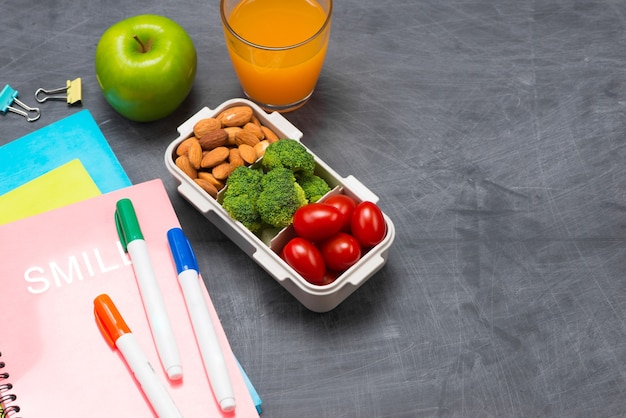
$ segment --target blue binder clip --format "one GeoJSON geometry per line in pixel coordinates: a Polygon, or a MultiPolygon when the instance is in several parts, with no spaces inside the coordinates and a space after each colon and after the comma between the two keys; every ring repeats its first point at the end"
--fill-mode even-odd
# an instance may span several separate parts
{"type": "Polygon", "coordinates": [[[7,84],[0,92],[0,112],[4,114],[8,111],[12,112],[25,117],[27,121],[32,122],[38,120],[40,117],[40,109],[38,108],[28,106],[23,103],[17,98],[18,94],[19,93],[7,84]],[[17,104],[20,108],[14,107],[12,105],[13,103],[17,104]],[[34,113],[33,117],[30,113],[34,113]]]}

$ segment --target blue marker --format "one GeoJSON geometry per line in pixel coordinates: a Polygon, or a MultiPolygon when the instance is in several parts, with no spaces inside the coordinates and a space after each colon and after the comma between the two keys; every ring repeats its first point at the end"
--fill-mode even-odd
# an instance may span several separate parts
{"type": "Polygon", "coordinates": [[[177,269],[178,275],[196,338],[211,386],[217,400],[222,410],[226,412],[233,411],[236,406],[234,393],[229,374],[217,334],[210,315],[202,290],[196,258],[190,243],[180,228],[173,228],[168,231],[167,236],[174,261],[177,269]]]}

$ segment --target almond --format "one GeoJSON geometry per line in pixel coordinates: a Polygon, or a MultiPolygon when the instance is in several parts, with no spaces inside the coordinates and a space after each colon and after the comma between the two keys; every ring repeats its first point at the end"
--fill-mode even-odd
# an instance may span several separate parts
{"type": "Polygon", "coordinates": [[[217,179],[209,172],[203,171],[199,171],[198,174],[198,178],[203,179],[214,185],[218,191],[222,189],[224,186],[224,182],[221,181],[217,179]]]}
{"type": "Polygon", "coordinates": [[[187,155],[183,155],[176,158],[175,162],[176,166],[180,168],[186,175],[192,179],[195,179],[197,176],[197,170],[193,167],[188,158],[187,155]]]}
{"type": "Polygon", "coordinates": [[[234,170],[236,167],[245,165],[238,148],[231,148],[229,152],[229,162],[232,170],[234,170]]]}
{"type": "Polygon", "coordinates": [[[176,149],[176,153],[178,157],[179,156],[187,154],[189,147],[190,143],[198,139],[192,136],[180,142],[176,149]]]}
{"type": "Polygon", "coordinates": [[[200,137],[213,130],[221,129],[221,122],[215,118],[206,118],[200,120],[194,125],[193,130],[195,136],[200,137]]]}
{"type": "Polygon", "coordinates": [[[223,180],[227,179],[230,174],[231,174],[232,170],[230,165],[229,162],[223,162],[214,167],[213,168],[211,172],[214,177],[219,180],[223,180]]]}
{"type": "Polygon", "coordinates": [[[235,106],[227,109],[220,113],[217,118],[221,123],[224,127],[233,126],[242,126],[249,122],[253,115],[253,111],[251,107],[243,105],[245,106],[235,106]]]}
{"type": "Polygon", "coordinates": [[[223,129],[228,133],[227,145],[236,145],[235,136],[238,131],[242,130],[242,128],[240,127],[227,127],[223,129]]]}
{"type": "Polygon", "coordinates": [[[219,146],[225,145],[228,137],[228,133],[223,129],[218,129],[207,132],[204,136],[198,138],[200,144],[203,150],[209,151],[219,146]]]}
{"type": "Polygon", "coordinates": [[[188,149],[187,154],[190,164],[196,169],[200,169],[200,164],[203,158],[202,148],[197,138],[193,137],[194,140],[190,141],[189,149],[188,149]]]}
{"type": "Polygon", "coordinates": [[[270,143],[278,141],[279,138],[278,137],[271,129],[265,126],[261,126],[261,130],[263,131],[265,137],[270,143]]]}
{"type": "Polygon", "coordinates": [[[241,144],[238,148],[240,156],[245,163],[250,164],[254,163],[257,159],[257,153],[254,147],[246,144],[241,144]]]}
{"type": "Polygon", "coordinates": [[[263,140],[265,136],[262,129],[261,129],[260,125],[257,125],[251,122],[248,122],[248,123],[244,125],[242,129],[246,130],[253,133],[259,140],[263,140]]]}
{"type": "Polygon", "coordinates": [[[208,181],[204,179],[200,178],[195,178],[194,182],[215,199],[217,196],[218,191],[216,187],[208,181]]]}
{"type": "Polygon", "coordinates": [[[264,154],[266,149],[270,143],[268,140],[264,140],[262,141],[261,141],[257,144],[254,147],[256,154],[257,159],[262,157],[264,154]]]}
{"type": "Polygon", "coordinates": [[[250,121],[259,127],[261,126],[261,123],[257,116],[253,114],[250,121]]]}
{"type": "Polygon", "coordinates": [[[236,145],[246,144],[248,145],[255,146],[259,141],[259,140],[256,135],[255,135],[249,131],[242,129],[242,130],[237,132],[235,135],[235,141],[236,145]]]}
{"type": "Polygon", "coordinates": [[[224,146],[220,146],[213,149],[213,150],[206,152],[201,161],[200,167],[204,168],[210,168],[215,166],[225,161],[229,156],[229,148],[224,146]]]}

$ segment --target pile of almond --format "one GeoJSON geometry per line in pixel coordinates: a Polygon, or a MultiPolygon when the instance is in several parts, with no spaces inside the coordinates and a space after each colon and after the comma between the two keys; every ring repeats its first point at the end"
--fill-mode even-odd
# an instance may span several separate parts
{"type": "Polygon", "coordinates": [[[193,135],[181,142],[177,147],[175,164],[187,175],[212,197],[216,198],[219,190],[223,188],[229,175],[238,166],[249,166],[262,157],[267,146],[279,139],[273,131],[261,123],[249,106],[242,105],[229,108],[214,117],[200,120],[193,126],[193,135]]]}

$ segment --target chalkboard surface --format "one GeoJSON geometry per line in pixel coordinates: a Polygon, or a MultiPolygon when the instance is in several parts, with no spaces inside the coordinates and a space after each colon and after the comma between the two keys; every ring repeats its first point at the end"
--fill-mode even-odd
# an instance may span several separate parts
{"type": "Polygon", "coordinates": [[[79,76],[83,81],[83,106],[71,107],[62,102],[41,103],[42,119],[31,124],[12,112],[0,116],[0,145],[85,108],[90,110],[134,184],[162,177],[184,228],[195,248],[208,287],[235,352],[263,399],[264,417],[615,417],[626,413],[626,1],[542,1],[336,0],[330,46],[318,86],[309,104],[285,116],[304,133],[303,142],[342,176],[353,175],[380,197],[380,205],[397,227],[387,265],[334,311],[316,315],[303,307],[231,241],[179,196],[162,160],[167,145],[177,136],[176,127],[202,107],[213,107],[242,94],[224,44],[217,1],[47,1],[3,1],[0,17],[0,80],[19,91],[21,101],[33,105],[37,88],[56,88],[79,76]],[[155,123],[131,123],[107,105],[99,90],[93,65],[96,43],[108,25],[141,12],[163,14],[179,22],[191,34],[198,51],[198,75],[191,94],[175,114],[155,123]]]}

